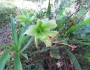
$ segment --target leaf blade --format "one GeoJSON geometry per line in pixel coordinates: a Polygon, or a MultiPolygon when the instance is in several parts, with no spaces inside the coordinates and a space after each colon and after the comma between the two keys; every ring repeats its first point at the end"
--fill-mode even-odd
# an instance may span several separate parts
{"type": "Polygon", "coordinates": [[[23,70],[22,67],[20,59],[20,53],[15,53],[14,56],[14,70],[23,70]]]}
{"type": "Polygon", "coordinates": [[[5,50],[1,56],[0,57],[0,70],[4,70],[3,69],[7,60],[9,56],[9,50],[5,50]]]}
{"type": "Polygon", "coordinates": [[[86,20],[79,24],[77,24],[71,27],[67,30],[67,34],[68,34],[74,31],[82,26],[90,23],[90,18],[86,20]]]}
{"type": "Polygon", "coordinates": [[[12,16],[11,21],[11,25],[12,35],[15,45],[17,45],[18,41],[17,43],[18,39],[18,36],[17,35],[15,23],[15,20],[12,16]]]}
{"type": "Polygon", "coordinates": [[[82,70],[79,64],[79,63],[71,51],[66,48],[65,49],[66,51],[74,64],[75,70],[82,70]]]}

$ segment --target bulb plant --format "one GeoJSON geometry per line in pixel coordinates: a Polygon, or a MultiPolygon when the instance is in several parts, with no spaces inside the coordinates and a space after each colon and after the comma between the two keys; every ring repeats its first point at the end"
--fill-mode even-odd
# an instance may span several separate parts
{"type": "MultiPolygon", "coordinates": [[[[56,39],[54,38],[58,36],[59,32],[54,30],[53,32],[52,28],[53,30],[56,26],[57,27],[56,21],[54,20],[42,19],[38,19],[36,24],[34,25],[30,25],[24,34],[26,34],[30,36],[34,36],[36,48],[38,49],[38,39],[45,43],[46,47],[53,47],[52,43],[65,45],[71,48],[72,52],[76,47],[77,46],[73,46],[65,43],[65,41],[57,41],[53,40],[56,39]]],[[[50,55],[51,55],[58,59],[60,58],[59,51],[59,49],[56,50],[55,48],[54,52],[51,51],[52,53],[50,53],[50,55]],[[57,54],[57,56],[55,56],[52,54],[53,52],[55,55],[57,54]],[[54,53],[55,52],[58,51],[57,53],[54,53]]]]}
{"type": "Polygon", "coordinates": [[[29,36],[34,36],[35,38],[36,49],[37,47],[38,49],[38,39],[44,42],[45,42],[45,43],[47,46],[52,46],[50,45],[49,45],[46,43],[48,41],[50,43],[48,39],[50,38],[48,37],[52,37],[53,38],[57,33],[57,31],[52,31],[51,29],[55,28],[57,26],[54,20],[42,19],[43,20],[39,19],[38,18],[37,23],[36,25],[30,25],[24,34],[31,35],[29,36]]]}
{"type": "MultiPolygon", "coordinates": [[[[33,37],[31,37],[29,41],[24,45],[23,44],[23,48],[22,45],[29,37],[30,36],[25,36],[24,33],[28,27],[29,23],[34,22],[32,20],[35,18],[31,19],[33,18],[31,17],[28,16],[28,17],[30,20],[30,22],[26,21],[23,21],[25,24],[24,26],[20,27],[17,29],[16,26],[18,24],[15,24],[15,20],[12,16],[11,21],[10,27],[11,25],[12,34],[13,44],[12,44],[9,46],[7,48],[0,57],[0,70],[3,70],[6,62],[9,58],[10,60],[10,53],[9,55],[10,51],[11,51],[15,52],[13,53],[14,57],[14,70],[23,70],[20,58],[21,55],[27,59],[28,59],[28,58],[27,54],[24,54],[23,52],[30,44],[33,40],[33,37]]],[[[21,17],[26,16],[29,14],[25,11],[21,11],[23,12],[23,16],[18,16],[17,18],[22,22],[23,18],[21,17]]],[[[25,20],[28,19],[24,17],[25,20]]]]}
{"type": "MultiPolygon", "coordinates": [[[[78,28],[89,23],[90,22],[90,18],[86,20],[84,20],[81,24],[77,24],[73,26],[70,27],[67,31],[68,32],[64,32],[66,31],[61,29],[61,30],[59,29],[64,27],[62,26],[63,20],[60,19],[60,21],[58,21],[58,24],[55,20],[41,19],[37,19],[37,21],[35,24],[33,21],[35,18],[35,16],[33,16],[29,17],[28,11],[27,13],[24,9],[22,12],[22,15],[17,17],[18,21],[19,19],[20,21],[21,22],[23,26],[21,27],[19,27],[18,31],[16,28],[15,20],[13,17],[11,20],[11,28],[12,32],[13,44],[6,49],[0,57],[0,70],[4,70],[3,69],[8,58],[10,58],[10,51],[13,51],[14,52],[13,56],[14,54],[14,70],[23,70],[20,58],[21,55],[25,57],[27,59],[28,59],[27,54],[24,54],[23,51],[30,45],[33,40],[35,41],[35,44],[37,49],[39,48],[38,44],[38,40],[40,40],[46,44],[46,47],[50,47],[51,48],[56,46],[58,44],[67,46],[71,48],[71,52],[72,51],[77,47],[75,45],[73,46],[66,43],[66,40],[58,40],[56,39],[60,37],[60,32],[65,33],[67,33],[64,35],[67,36],[72,32],[76,30],[78,28]],[[26,45],[22,47],[22,45],[29,37],[31,39],[25,44],[26,45]],[[52,45],[53,43],[56,44],[56,45],[52,45]],[[57,26],[60,25],[60,27],[57,26]],[[57,30],[54,29],[57,28],[57,30]]],[[[59,49],[54,49],[50,51],[51,58],[52,57],[59,59],[60,59],[59,49]]],[[[67,52],[69,52],[70,55],[70,51],[69,51],[65,48],[67,52]]],[[[77,65],[76,66],[77,68],[77,65]]]]}

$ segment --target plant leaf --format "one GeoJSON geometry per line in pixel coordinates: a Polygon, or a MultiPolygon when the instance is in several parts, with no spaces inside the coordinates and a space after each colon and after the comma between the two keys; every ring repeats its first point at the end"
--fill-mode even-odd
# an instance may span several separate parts
{"type": "Polygon", "coordinates": [[[64,14],[65,10],[65,7],[63,7],[60,11],[60,18],[62,18],[64,14]]]}
{"type": "Polygon", "coordinates": [[[31,20],[31,21],[35,19],[36,15],[34,15],[30,18],[31,20]]]}
{"type": "Polygon", "coordinates": [[[47,13],[49,16],[50,18],[51,10],[50,0],[49,0],[48,4],[47,13]]]}
{"type": "Polygon", "coordinates": [[[12,16],[11,21],[11,23],[12,35],[14,42],[15,46],[16,44],[17,46],[18,40],[16,29],[15,22],[15,20],[12,16]]]}
{"type": "Polygon", "coordinates": [[[28,60],[28,58],[27,54],[22,53],[20,54],[28,60]]]}
{"type": "Polygon", "coordinates": [[[66,48],[65,49],[73,63],[74,63],[75,70],[82,70],[77,60],[71,51],[66,48]]]}
{"type": "Polygon", "coordinates": [[[23,17],[24,15],[27,19],[29,16],[29,15],[28,11],[27,11],[23,9],[21,10],[23,17]]]}
{"type": "Polygon", "coordinates": [[[20,59],[20,53],[18,52],[19,53],[15,53],[14,56],[14,70],[23,70],[22,67],[20,59]]]}
{"type": "Polygon", "coordinates": [[[30,36],[25,36],[24,33],[26,31],[27,27],[27,25],[25,26],[20,29],[19,36],[19,42],[20,46],[24,41],[25,43],[25,40],[30,36]]]}
{"type": "Polygon", "coordinates": [[[63,25],[63,21],[61,20],[56,20],[57,27],[56,28],[57,30],[61,29],[62,25],[63,25]]]}
{"type": "Polygon", "coordinates": [[[23,48],[20,52],[22,53],[31,43],[34,39],[34,37],[31,37],[31,38],[28,42],[23,48]]]}
{"type": "Polygon", "coordinates": [[[87,9],[83,8],[75,15],[79,18],[81,18],[81,16],[87,11],[85,10],[87,9]]]}
{"type": "Polygon", "coordinates": [[[77,24],[71,27],[67,30],[67,34],[69,34],[82,26],[90,23],[90,18],[88,19],[87,19],[81,23],[79,24],[77,24]]]}
{"type": "Polygon", "coordinates": [[[21,22],[25,22],[30,23],[31,21],[31,19],[29,18],[24,17],[26,16],[17,16],[16,18],[21,22]]]}
{"type": "Polygon", "coordinates": [[[56,59],[60,59],[59,49],[57,48],[53,48],[50,53],[50,56],[56,58],[56,59]]]}
{"type": "Polygon", "coordinates": [[[10,50],[5,50],[1,56],[0,57],[0,70],[4,70],[3,69],[7,60],[10,56],[9,54],[10,50]]]}

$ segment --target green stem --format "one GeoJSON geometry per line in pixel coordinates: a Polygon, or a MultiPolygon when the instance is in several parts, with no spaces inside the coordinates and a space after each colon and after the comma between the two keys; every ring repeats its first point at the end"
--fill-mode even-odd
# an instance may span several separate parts
{"type": "Polygon", "coordinates": [[[38,47],[38,40],[35,36],[35,43],[37,49],[38,47]]]}

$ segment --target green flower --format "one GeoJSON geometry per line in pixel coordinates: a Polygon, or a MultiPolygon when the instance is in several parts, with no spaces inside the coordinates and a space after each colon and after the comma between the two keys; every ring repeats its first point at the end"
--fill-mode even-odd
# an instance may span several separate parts
{"type": "Polygon", "coordinates": [[[44,43],[46,41],[49,36],[52,37],[54,37],[56,35],[57,31],[51,31],[51,29],[55,28],[57,25],[55,21],[53,20],[41,19],[43,20],[38,20],[36,25],[30,25],[29,27],[24,34],[31,35],[29,36],[34,36],[39,39],[43,41],[44,43]]]}

